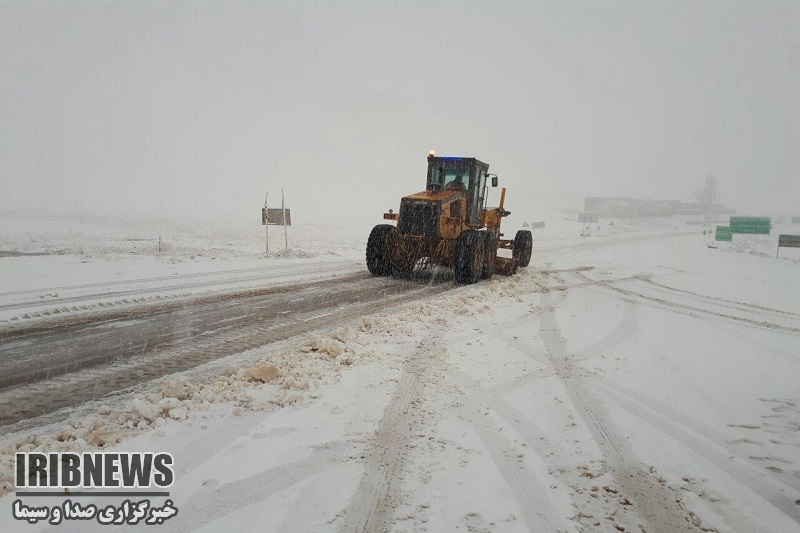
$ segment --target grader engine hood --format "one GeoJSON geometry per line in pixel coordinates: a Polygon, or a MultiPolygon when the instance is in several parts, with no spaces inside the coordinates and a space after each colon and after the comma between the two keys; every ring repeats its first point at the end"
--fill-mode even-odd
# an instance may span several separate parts
{"type": "Polygon", "coordinates": [[[404,197],[402,200],[410,199],[417,200],[425,200],[437,202],[448,202],[464,196],[464,191],[442,189],[437,192],[431,190],[427,190],[404,197]]]}
{"type": "Polygon", "coordinates": [[[436,192],[427,190],[402,198],[401,202],[398,225],[398,234],[428,237],[440,237],[440,220],[443,215],[450,215],[447,206],[464,197],[464,191],[442,190],[436,192]]]}

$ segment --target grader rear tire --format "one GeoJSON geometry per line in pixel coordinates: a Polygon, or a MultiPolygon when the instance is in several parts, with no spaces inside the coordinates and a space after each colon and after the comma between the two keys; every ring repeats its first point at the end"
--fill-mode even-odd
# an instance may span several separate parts
{"type": "Polygon", "coordinates": [[[473,230],[468,230],[463,232],[456,242],[454,271],[456,283],[473,284],[480,280],[485,259],[485,239],[481,232],[473,230]]]}
{"type": "Polygon", "coordinates": [[[392,274],[392,265],[390,264],[387,252],[387,240],[388,236],[397,230],[393,225],[385,224],[381,224],[374,227],[369,236],[366,249],[366,260],[368,271],[374,275],[385,276],[392,274]]]}
{"type": "Polygon", "coordinates": [[[481,279],[492,279],[494,272],[498,246],[498,237],[492,233],[484,232],[485,254],[484,264],[481,275],[481,279]]]}

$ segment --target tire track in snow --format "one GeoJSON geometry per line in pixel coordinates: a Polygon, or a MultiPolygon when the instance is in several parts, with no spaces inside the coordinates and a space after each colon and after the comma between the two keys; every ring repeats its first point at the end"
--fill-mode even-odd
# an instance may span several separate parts
{"type": "Polygon", "coordinates": [[[148,317],[156,314],[174,312],[203,305],[234,303],[240,299],[295,293],[303,290],[315,288],[324,289],[344,283],[359,283],[373,278],[369,273],[358,273],[330,279],[326,279],[286,284],[272,285],[266,287],[200,296],[166,302],[156,300],[155,302],[140,302],[131,307],[117,309],[107,307],[100,311],[72,316],[62,316],[50,315],[46,318],[36,320],[33,324],[25,323],[15,324],[7,322],[0,325],[0,340],[26,338],[32,335],[43,333],[49,333],[62,328],[94,325],[140,317],[148,317]]]}
{"type": "Polygon", "coordinates": [[[594,357],[597,353],[609,350],[615,347],[634,336],[638,329],[640,316],[638,305],[632,302],[624,301],[625,311],[620,321],[614,329],[606,336],[592,344],[582,349],[576,353],[576,361],[582,361],[594,357]]]}
{"type": "MultiPolygon", "coordinates": [[[[561,376],[566,390],[570,392],[576,406],[583,406],[584,416],[591,424],[589,428],[595,436],[599,433],[598,443],[603,443],[618,457],[634,454],[618,432],[609,431],[609,425],[603,421],[608,415],[586,387],[579,375],[584,373],[582,368],[566,369],[562,366],[552,364],[548,358],[548,368],[557,368],[556,373],[561,376]]],[[[532,382],[552,374],[547,370],[543,369],[487,389],[486,403],[516,431],[528,441],[541,458],[553,452],[553,446],[544,439],[531,421],[525,415],[500,397],[532,382]]],[[[578,352],[583,357],[573,357],[575,362],[585,359],[598,349],[608,349],[630,338],[636,331],[639,319],[638,306],[635,302],[627,302],[626,311],[617,326],[604,338],[578,352]]],[[[492,326],[473,319],[478,332],[459,336],[456,340],[463,340],[487,334],[503,340],[515,349],[541,363],[542,353],[500,331],[504,327],[533,320],[537,317],[527,313],[522,317],[496,326],[492,326]]],[[[651,479],[652,475],[635,455],[629,462],[639,463],[638,471],[631,472],[629,467],[625,473],[640,479],[651,479]]],[[[663,501],[670,502],[674,496],[668,488],[661,487],[652,480],[648,483],[637,483],[647,490],[651,487],[659,487],[663,501]]],[[[543,312],[553,314],[555,305],[542,305],[537,308],[537,316],[543,312]]],[[[560,285],[557,287],[570,288],[589,287],[598,283],[582,283],[574,285],[560,285]]],[[[681,504],[675,510],[679,515],[687,511],[681,504]]],[[[683,523],[688,530],[693,529],[683,515],[683,523]]],[[[630,481],[619,486],[631,485],[630,481]]],[[[616,473],[623,469],[617,468],[616,473]]]]}
{"type": "MultiPolygon", "coordinates": [[[[696,531],[683,511],[676,503],[674,493],[658,484],[647,467],[638,457],[627,442],[624,435],[611,422],[601,400],[589,391],[583,379],[579,377],[580,369],[575,366],[574,355],[569,352],[556,319],[555,310],[542,314],[539,332],[545,343],[552,364],[575,408],[603,454],[608,470],[624,494],[634,502],[634,508],[650,531],[696,531]]],[[[550,293],[545,293],[544,300],[551,300],[550,293]]]]}
{"type": "MultiPolygon", "coordinates": [[[[226,431],[203,432],[196,438],[173,450],[169,450],[174,456],[180,458],[176,465],[176,474],[180,477],[184,477],[205,463],[212,461],[216,455],[228,448],[233,442],[247,436],[261,423],[276,413],[272,412],[250,412],[238,417],[234,424],[226,425],[226,431]]],[[[271,484],[278,491],[283,489],[282,485],[290,481],[301,482],[308,477],[303,471],[320,460],[320,456],[313,456],[292,464],[269,470],[261,474],[272,477],[271,484]],[[295,469],[299,471],[293,473],[288,469],[295,469]]],[[[99,524],[95,521],[81,523],[82,531],[118,531],[125,528],[99,524]]],[[[189,507],[184,503],[179,504],[180,512],[176,521],[181,522],[187,517],[183,510],[203,506],[200,501],[187,500],[189,507]]],[[[209,490],[219,489],[224,492],[230,489],[229,484],[221,486],[215,481],[211,479],[199,495],[202,499],[209,490]]],[[[55,533],[65,531],[62,525],[48,527],[44,531],[55,533]]],[[[106,500],[88,501],[81,499],[82,504],[94,503],[101,509],[106,500]]],[[[325,462],[317,473],[323,472],[336,465],[325,462]]],[[[213,517],[207,519],[205,524],[215,517],[228,513],[216,513],[213,517]]],[[[173,499],[176,493],[182,490],[172,487],[173,499]]],[[[321,454],[328,454],[329,450],[319,448],[321,454]]],[[[249,479],[258,485],[257,475],[249,479]]],[[[176,523],[169,523],[167,531],[172,531],[169,527],[176,527],[176,523]]],[[[338,460],[346,456],[346,452],[342,451],[341,457],[333,459],[338,460]]],[[[268,498],[272,493],[267,492],[263,498],[268,498]]],[[[198,527],[190,518],[190,523],[198,527]]],[[[177,529],[183,528],[182,523],[177,529]]],[[[162,528],[168,524],[162,524],[162,528]]]]}
{"type": "MultiPolygon", "coordinates": [[[[565,521],[557,519],[547,496],[547,490],[529,469],[520,467],[520,463],[516,459],[518,451],[495,426],[487,422],[487,416],[480,414],[480,405],[500,406],[495,401],[486,399],[479,394],[465,402],[463,409],[464,419],[470,422],[516,499],[523,518],[529,530],[537,532],[554,532],[566,527],[565,521]]],[[[507,414],[501,409],[498,414],[507,414]]]]}
{"type": "Polygon", "coordinates": [[[180,510],[177,520],[167,521],[159,527],[159,531],[180,533],[194,531],[218,518],[228,515],[238,510],[262,501],[292,486],[341,464],[351,450],[343,443],[332,443],[328,446],[319,447],[317,452],[310,457],[293,463],[264,471],[247,478],[220,485],[211,480],[206,489],[194,494],[185,502],[176,497],[175,504],[180,510]]]}
{"type": "MultiPolygon", "coordinates": [[[[476,319],[468,319],[478,331],[477,336],[492,336],[504,342],[514,349],[524,354],[535,361],[546,366],[550,366],[550,362],[546,354],[522,342],[513,336],[504,332],[501,328],[513,327],[516,321],[513,321],[502,326],[492,327],[483,322],[476,319]]],[[[531,318],[526,318],[527,322],[531,318]]]]}
{"type": "MultiPolygon", "coordinates": [[[[669,407],[639,393],[630,388],[603,377],[596,378],[612,401],[648,423],[658,430],[674,438],[727,473],[745,486],[753,490],[766,501],[794,520],[800,522],[800,508],[793,499],[785,494],[784,490],[790,487],[800,490],[796,479],[769,471],[765,472],[748,457],[742,455],[724,445],[728,438],[722,433],[669,407]],[[733,455],[739,456],[740,461],[731,461],[733,455]]],[[[761,310],[791,315],[791,313],[753,306],[761,310]]],[[[578,352],[587,354],[596,349],[597,344],[578,352]]],[[[676,291],[704,298],[704,296],[686,291],[676,291]]],[[[609,337],[599,342],[603,344],[616,334],[612,333],[609,337]]],[[[628,302],[632,309],[636,309],[635,302],[628,302]]],[[[577,276],[584,277],[583,273],[573,273],[577,276]]],[[[710,296],[709,300],[718,300],[710,296]]],[[[741,308],[750,313],[750,309],[741,308]]],[[[731,302],[737,304],[742,302],[731,302]]]]}
{"type": "Polygon", "coordinates": [[[47,379],[79,369],[145,354],[154,350],[173,347],[191,340],[254,325],[271,328],[290,321],[299,314],[313,314],[316,310],[378,297],[382,294],[387,297],[407,291],[420,290],[418,285],[398,283],[381,285],[380,280],[368,279],[348,280],[325,286],[298,286],[296,294],[302,299],[290,301],[283,293],[271,293],[197,305],[187,309],[182,307],[167,313],[158,313],[141,320],[105,322],[101,325],[71,327],[25,337],[31,343],[20,345],[17,340],[0,342],[4,352],[5,373],[0,376],[0,388],[47,379]]]}
{"type": "MultiPolygon", "coordinates": [[[[379,425],[374,441],[374,451],[369,454],[366,471],[339,530],[345,532],[355,531],[359,532],[386,531],[392,528],[395,510],[404,494],[400,493],[403,477],[409,473],[410,458],[405,455],[410,449],[423,450],[415,442],[415,435],[424,433],[424,427],[432,423],[422,418],[429,415],[426,404],[432,384],[426,379],[434,373],[429,370],[440,364],[445,353],[438,345],[440,332],[425,339],[407,362],[402,377],[379,425]]],[[[500,434],[479,411],[484,400],[482,391],[479,396],[468,398],[458,409],[459,417],[470,423],[517,500],[521,515],[531,531],[556,532],[556,520],[545,489],[531,471],[521,468],[516,456],[517,451],[504,435],[500,434]]],[[[463,376],[459,381],[463,382],[469,379],[463,376]]]]}
{"type": "Polygon", "coordinates": [[[368,455],[364,474],[355,494],[344,514],[344,520],[338,529],[344,533],[388,531],[391,527],[394,512],[399,503],[402,478],[407,462],[406,456],[414,434],[420,430],[422,416],[419,405],[425,385],[425,379],[433,359],[443,357],[443,353],[437,345],[441,332],[435,332],[423,339],[404,364],[401,378],[380,422],[372,444],[373,452],[368,455]]]}
{"type": "Polygon", "coordinates": [[[800,485],[796,483],[787,483],[776,475],[753,464],[751,459],[742,456],[724,445],[727,438],[724,434],[707,426],[629,388],[604,378],[599,379],[608,397],[614,402],[660,431],[672,437],[725,472],[743,485],[750,488],[766,501],[800,524],[800,506],[794,503],[800,496],[800,485]],[[790,496],[786,490],[793,486],[795,496],[790,496]],[[738,460],[733,460],[732,456],[738,456],[738,460]]]}
{"type": "Polygon", "coordinates": [[[518,451],[496,425],[489,424],[483,410],[484,406],[491,408],[503,421],[520,434],[540,457],[544,459],[542,439],[543,433],[531,423],[520,423],[525,417],[501,397],[504,393],[546,376],[536,370],[512,381],[482,389],[480,383],[463,373],[456,371],[452,374],[460,383],[468,383],[470,388],[478,390],[465,399],[461,408],[462,418],[469,422],[482,442],[516,499],[524,521],[529,531],[544,532],[565,531],[568,527],[565,520],[559,519],[548,496],[548,492],[539,479],[528,469],[523,469],[516,459],[518,451]]]}
{"type": "Polygon", "coordinates": [[[750,312],[755,311],[761,311],[766,313],[800,318],[800,314],[789,311],[781,310],[753,304],[706,295],[691,291],[680,289],[656,282],[651,279],[639,278],[643,281],[649,284],[671,292],[683,293],[701,301],[723,302],[731,305],[727,307],[734,309],[738,309],[750,312]]]}
{"type": "MultiPolygon", "coordinates": [[[[778,324],[771,322],[738,316],[719,312],[665,299],[647,295],[631,290],[615,286],[611,283],[605,282],[597,282],[596,286],[607,289],[644,302],[652,306],[695,317],[700,314],[761,329],[794,335],[800,335],[800,328],[778,324]]],[[[592,280],[578,271],[572,274],[586,282],[592,280]]]]}
{"type": "MultiPolygon", "coordinates": [[[[125,302],[119,302],[115,300],[127,296],[138,295],[142,296],[171,291],[192,289],[250,282],[268,283],[286,278],[295,277],[299,275],[315,273],[317,279],[331,274],[325,270],[321,272],[317,269],[306,268],[278,274],[274,273],[267,277],[261,275],[218,280],[208,280],[197,282],[147,288],[143,288],[68,297],[53,298],[7,304],[0,305],[0,311],[29,308],[59,308],[67,304],[78,302],[93,302],[89,306],[111,307],[125,305],[125,302]],[[94,300],[110,299],[114,299],[110,302],[105,301],[98,303],[94,300]]],[[[164,296],[168,298],[180,298],[181,294],[176,296],[164,296]]]]}

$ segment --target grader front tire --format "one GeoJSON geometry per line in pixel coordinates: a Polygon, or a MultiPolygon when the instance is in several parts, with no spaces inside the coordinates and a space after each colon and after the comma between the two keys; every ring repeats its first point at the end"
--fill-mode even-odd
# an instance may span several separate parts
{"type": "Polygon", "coordinates": [[[366,249],[366,261],[369,272],[378,276],[386,276],[392,274],[392,266],[389,261],[387,250],[387,238],[397,230],[393,225],[385,224],[381,224],[374,227],[369,236],[366,249]]]}
{"type": "Polygon", "coordinates": [[[512,255],[513,259],[517,260],[520,267],[528,267],[532,253],[532,244],[533,240],[532,233],[528,230],[519,230],[516,233],[513,243],[513,248],[512,255]]]}

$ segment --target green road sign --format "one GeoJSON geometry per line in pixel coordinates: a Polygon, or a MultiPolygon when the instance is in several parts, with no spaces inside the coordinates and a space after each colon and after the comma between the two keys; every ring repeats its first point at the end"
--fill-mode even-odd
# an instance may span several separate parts
{"type": "Polygon", "coordinates": [[[800,217],[792,217],[792,224],[800,224],[800,217]]]}
{"type": "Polygon", "coordinates": [[[771,219],[768,217],[738,217],[730,216],[730,229],[732,234],[758,234],[769,235],[771,230],[771,219]]]}
{"type": "Polygon", "coordinates": [[[716,226],[715,241],[732,241],[732,234],[730,226],[716,226]]]}

